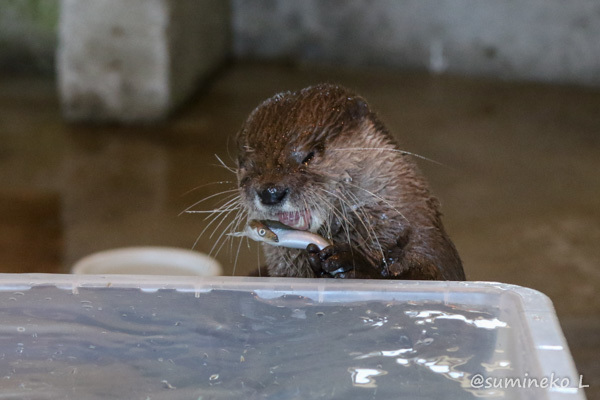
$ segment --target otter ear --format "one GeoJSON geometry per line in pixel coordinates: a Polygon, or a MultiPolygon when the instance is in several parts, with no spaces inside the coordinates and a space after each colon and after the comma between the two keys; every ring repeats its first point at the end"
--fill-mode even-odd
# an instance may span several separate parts
{"type": "Polygon", "coordinates": [[[365,118],[369,113],[369,108],[367,102],[359,96],[349,97],[347,103],[347,108],[346,108],[348,112],[350,117],[355,120],[359,120],[365,118]]]}

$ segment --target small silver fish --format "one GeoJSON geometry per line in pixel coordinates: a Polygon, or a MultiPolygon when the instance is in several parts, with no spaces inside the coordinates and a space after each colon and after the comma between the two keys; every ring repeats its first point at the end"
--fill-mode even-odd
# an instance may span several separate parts
{"type": "Polygon", "coordinates": [[[289,248],[304,249],[312,243],[318,246],[320,250],[331,245],[329,241],[322,237],[309,231],[297,230],[274,220],[251,220],[244,231],[230,234],[232,236],[241,237],[246,236],[253,240],[267,243],[274,246],[280,246],[289,248]]]}

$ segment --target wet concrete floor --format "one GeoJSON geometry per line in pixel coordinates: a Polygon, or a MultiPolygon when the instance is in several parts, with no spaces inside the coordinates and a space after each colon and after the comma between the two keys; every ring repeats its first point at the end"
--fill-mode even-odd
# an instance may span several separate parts
{"type": "MultiPolygon", "coordinates": [[[[246,116],[259,102],[277,92],[299,88],[322,81],[341,83],[364,95],[405,149],[438,161],[444,166],[420,160],[419,164],[442,203],[445,224],[460,253],[469,279],[510,283],[538,289],[552,298],[579,370],[589,387],[588,398],[600,398],[600,99],[600,90],[537,84],[510,83],[413,73],[284,67],[272,65],[240,64],[228,68],[167,122],[134,127],[67,124],[61,118],[54,82],[46,78],[0,76],[0,272],[67,272],[75,261],[91,252],[123,246],[150,245],[191,248],[208,222],[202,214],[179,214],[198,200],[233,187],[234,175],[218,164],[215,153],[232,166],[234,149],[232,138],[246,116]]],[[[226,243],[217,256],[228,274],[243,275],[257,266],[260,257],[257,246],[247,247],[226,243]]],[[[208,253],[213,248],[224,224],[210,237],[216,221],[198,241],[195,249],[208,253]]],[[[225,194],[192,207],[196,210],[211,209],[225,194]]]]}

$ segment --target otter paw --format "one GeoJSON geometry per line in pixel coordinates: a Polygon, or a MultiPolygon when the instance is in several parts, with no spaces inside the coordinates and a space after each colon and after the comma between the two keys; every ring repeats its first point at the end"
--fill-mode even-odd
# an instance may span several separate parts
{"type": "Polygon", "coordinates": [[[320,250],[317,245],[310,243],[306,249],[308,253],[308,258],[309,264],[314,273],[316,277],[323,277],[324,273],[322,264],[319,256],[320,250]]]}
{"type": "Polygon", "coordinates": [[[352,248],[346,244],[336,244],[325,248],[320,251],[315,244],[310,244],[307,248],[309,263],[315,274],[318,277],[349,278],[381,278],[381,274],[376,271],[364,258],[358,251],[352,251],[352,248]]]}

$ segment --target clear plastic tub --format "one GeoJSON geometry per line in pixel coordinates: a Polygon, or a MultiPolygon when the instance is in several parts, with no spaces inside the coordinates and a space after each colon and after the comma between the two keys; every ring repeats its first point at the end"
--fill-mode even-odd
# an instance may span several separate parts
{"type": "Polygon", "coordinates": [[[517,286],[482,282],[415,282],[272,278],[57,275],[0,275],[0,399],[395,399],[402,398],[447,399],[499,398],[510,399],[585,399],[574,365],[549,299],[539,292],[517,286]]]}

